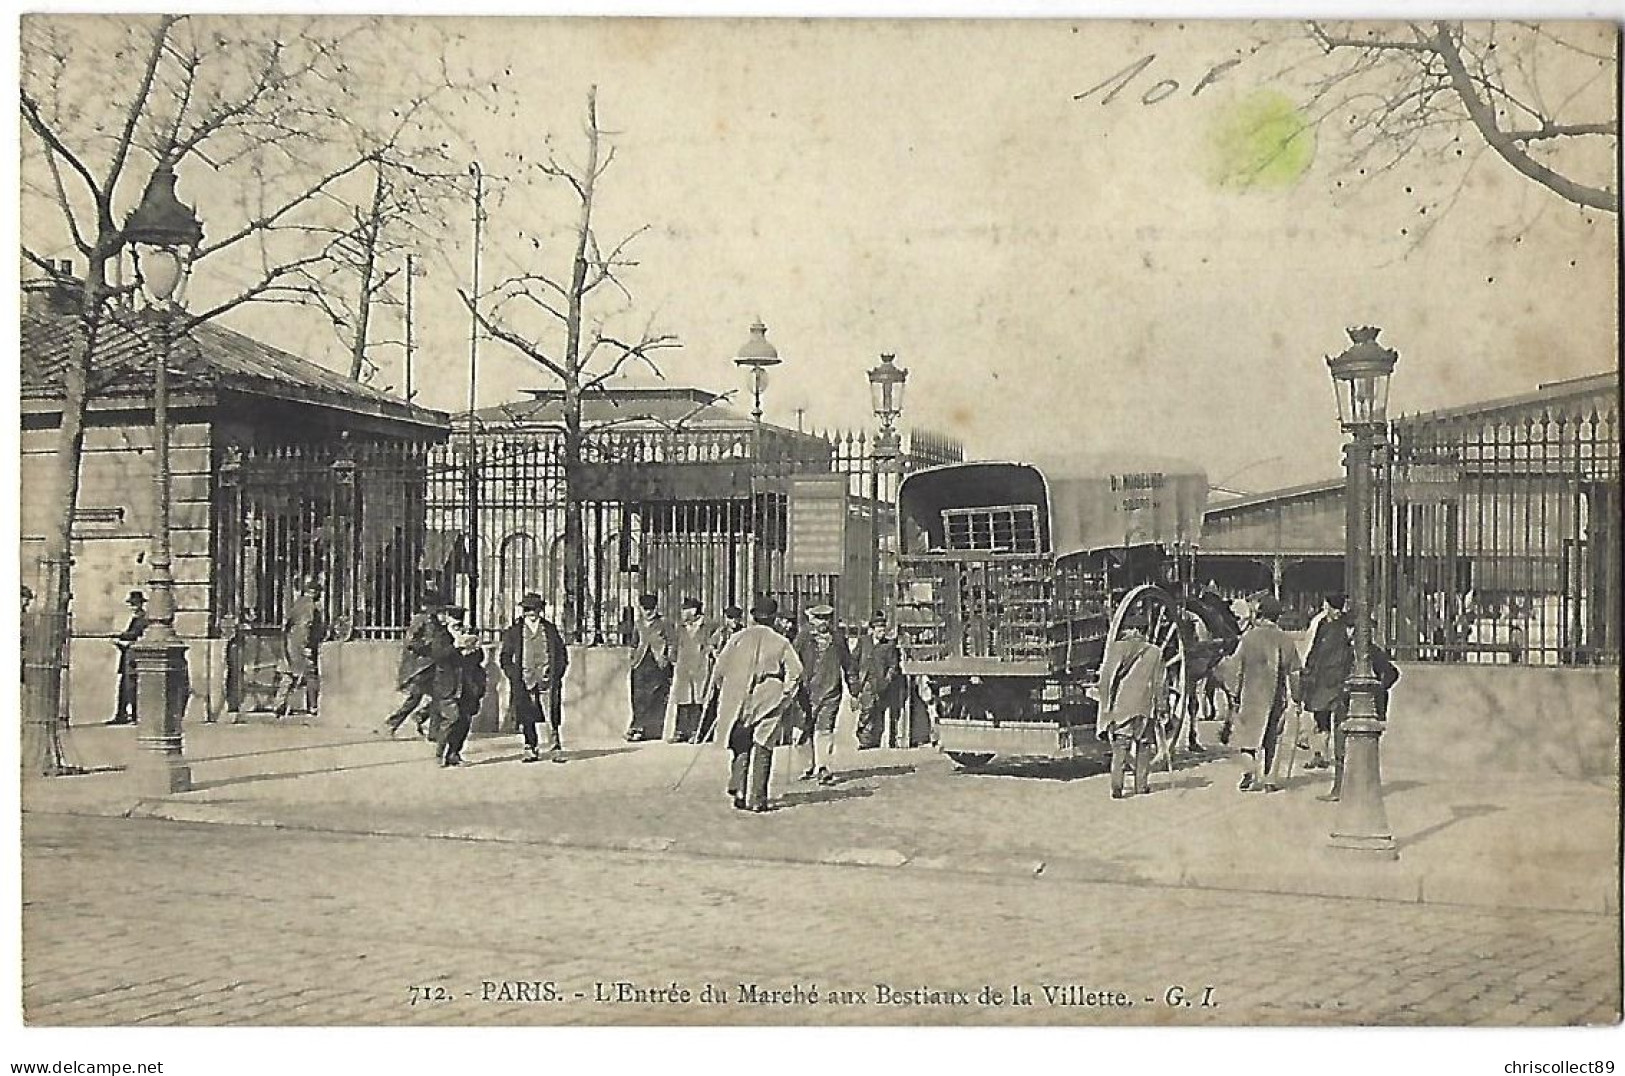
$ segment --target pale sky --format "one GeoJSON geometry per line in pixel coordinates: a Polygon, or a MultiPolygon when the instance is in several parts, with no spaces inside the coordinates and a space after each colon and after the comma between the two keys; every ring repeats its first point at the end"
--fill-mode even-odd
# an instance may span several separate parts
{"type": "MultiPolygon", "coordinates": [[[[1423,244],[1412,242],[1422,198],[1456,186],[1458,174],[1407,166],[1364,186],[1342,173],[1328,138],[1298,182],[1270,191],[1221,188],[1210,178],[1211,134],[1249,96],[1270,87],[1302,100],[1275,58],[1250,58],[1191,95],[1212,66],[1244,52],[1262,31],[1247,23],[607,21],[465,19],[459,55],[500,83],[501,117],[471,118],[448,136],[493,175],[515,172],[514,152],[537,157],[545,131],[574,152],[586,86],[597,83],[602,125],[617,133],[618,161],[604,181],[598,220],[605,240],[646,222],[627,281],[636,299],[627,332],[649,319],[684,342],[661,361],[669,382],[724,390],[740,384],[730,359],[758,316],[784,359],[767,394],[769,420],[849,427],[870,423],[864,371],[887,351],[911,372],[905,422],[962,436],[978,458],[1112,449],[1184,456],[1206,467],[1213,482],[1254,490],[1336,474],[1338,433],[1323,356],[1346,347],[1345,326],[1373,323],[1401,354],[1392,405],[1410,411],[1527,391],[1538,382],[1608,370],[1616,355],[1616,220],[1576,209],[1486,156],[1456,205],[1423,244]],[[1156,57],[1112,104],[1072,99],[1140,58],[1156,57]],[[1156,105],[1139,101],[1162,78],[1180,84],[1156,105]]],[[[467,401],[468,319],[453,290],[468,285],[471,241],[467,206],[457,208],[419,286],[419,403],[459,410],[467,401]]],[[[553,273],[565,272],[565,204],[518,185],[489,200],[483,283],[535,266],[528,234],[556,235],[540,252],[553,273]]],[[[227,323],[305,356],[344,366],[344,353],[326,327],[282,309],[233,313],[227,323]]],[[[480,405],[511,400],[547,378],[498,342],[481,342],[480,405]]],[[[208,221],[209,191],[183,171],[182,193],[208,221]]],[[[398,351],[379,350],[380,384],[401,385],[398,351]]],[[[384,313],[377,336],[399,336],[397,314],[384,313]]],[[[231,281],[210,282],[200,266],[197,296],[231,281]]]]}

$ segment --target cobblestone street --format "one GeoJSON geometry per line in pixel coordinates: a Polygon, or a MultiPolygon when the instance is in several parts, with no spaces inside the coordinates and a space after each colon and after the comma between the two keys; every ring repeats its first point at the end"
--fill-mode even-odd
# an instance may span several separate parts
{"type": "Polygon", "coordinates": [[[1619,960],[1612,918],[1585,914],[1445,907],[816,866],[632,855],[446,840],[291,833],[268,829],[29,815],[24,828],[23,1001],[30,1025],[342,1025],[611,1023],[1450,1024],[1566,1024],[1614,1020],[1619,960]],[[690,1003],[596,1001],[617,982],[692,990],[690,1003]],[[741,984],[782,991],[818,989],[818,1003],[742,1000],[741,984]],[[879,985],[909,997],[927,1004],[880,1003],[879,985]],[[860,1004],[830,1004],[837,990],[863,992],[860,1004]],[[724,991],[726,1004],[700,1002],[707,983],[724,991]],[[1043,987],[1081,986],[1065,1005],[1043,987]],[[1011,986],[1030,993],[1032,1005],[1012,1005],[1011,986]],[[1003,992],[1002,1006],[980,995],[985,985],[1003,992]],[[1175,986],[1191,1004],[1168,1004],[1175,986]],[[1119,991],[1126,1006],[1099,1003],[1119,991]]]}

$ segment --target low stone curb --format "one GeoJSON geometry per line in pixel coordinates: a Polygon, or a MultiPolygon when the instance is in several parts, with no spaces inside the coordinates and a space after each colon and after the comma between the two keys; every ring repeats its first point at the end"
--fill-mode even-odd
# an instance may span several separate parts
{"type": "MultiPolygon", "coordinates": [[[[122,817],[196,824],[256,826],[325,834],[494,842],[642,854],[675,854],[695,857],[1044,879],[1067,883],[1110,884],[1523,910],[1618,915],[1619,892],[1613,887],[1551,887],[1540,892],[1507,890],[1481,878],[1442,874],[1425,874],[1397,865],[1388,873],[1369,870],[1356,877],[1333,868],[1281,870],[1265,874],[1207,865],[1185,866],[1066,857],[1050,858],[992,853],[910,855],[897,849],[859,847],[815,850],[772,849],[736,840],[697,840],[655,836],[608,838],[479,826],[430,830],[402,828],[360,828],[304,822],[293,823],[234,810],[230,805],[154,799],[137,801],[122,817]]],[[[96,814],[64,811],[35,813],[96,814]]]]}

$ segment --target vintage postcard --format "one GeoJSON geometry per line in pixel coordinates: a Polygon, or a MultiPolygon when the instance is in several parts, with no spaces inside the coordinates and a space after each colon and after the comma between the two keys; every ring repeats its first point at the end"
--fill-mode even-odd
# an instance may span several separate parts
{"type": "Polygon", "coordinates": [[[20,18],[21,1017],[28,1028],[611,1025],[1583,1028],[1620,1021],[1619,30],[1610,22],[456,17],[37,13],[20,18]]]}

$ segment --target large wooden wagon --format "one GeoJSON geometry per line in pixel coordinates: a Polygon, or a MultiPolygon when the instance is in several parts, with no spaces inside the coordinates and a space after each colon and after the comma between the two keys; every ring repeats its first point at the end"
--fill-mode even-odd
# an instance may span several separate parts
{"type": "Polygon", "coordinates": [[[899,563],[897,619],[905,672],[931,708],[940,747],[961,766],[979,766],[997,756],[1062,757],[1097,750],[1095,683],[1107,641],[1132,617],[1149,623],[1148,638],[1164,652],[1164,677],[1157,726],[1162,757],[1171,758],[1172,745],[1194,733],[1194,682],[1234,641],[1233,623],[1187,598],[1208,488],[1204,472],[1174,460],[1075,456],[1041,463],[977,462],[932,468],[908,475],[899,492],[899,563]]]}

